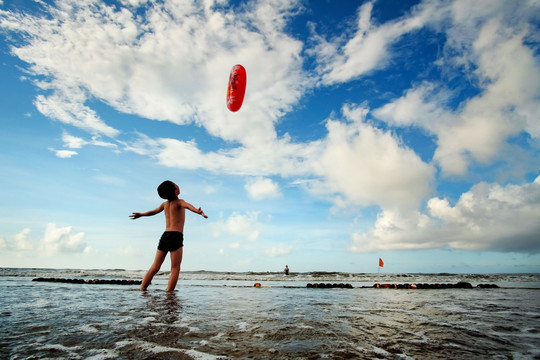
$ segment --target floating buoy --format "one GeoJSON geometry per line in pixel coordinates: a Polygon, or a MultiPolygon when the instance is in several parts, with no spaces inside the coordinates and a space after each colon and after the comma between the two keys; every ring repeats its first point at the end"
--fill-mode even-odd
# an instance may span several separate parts
{"type": "Polygon", "coordinates": [[[257,283],[254,284],[254,287],[259,288],[261,287],[261,284],[257,282],[257,283]]]}

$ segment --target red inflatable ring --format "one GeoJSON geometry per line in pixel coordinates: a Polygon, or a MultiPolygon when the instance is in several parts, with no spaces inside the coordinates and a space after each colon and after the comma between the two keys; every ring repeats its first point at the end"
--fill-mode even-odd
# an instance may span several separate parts
{"type": "Polygon", "coordinates": [[[243,102],[245,93],[247,80],[247,76],[245,68],[241,65],[238,64],[233,66],[230,73],[226,97],[227,107],[230,111],[234,112],[238,111],[241,107],[243,102]]]}

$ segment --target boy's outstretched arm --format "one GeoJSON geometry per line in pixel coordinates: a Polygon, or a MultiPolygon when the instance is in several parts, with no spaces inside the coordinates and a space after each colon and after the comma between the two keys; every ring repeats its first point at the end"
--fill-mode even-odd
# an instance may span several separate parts
{"type": "Polygon", "coordinates": [[[140,217],[145,216],[152,216],[157,214],[164,210],[164,204],[162,203],[159,207],[153,210],[142,213],[138,212],[133,212],[130,216],[131,219],[134,220],[140,217]]]}
{"type": "Polygon", "coordinates": [[[208,217],[201,208],[200,206],[199,209],[195,208],[194,206],[187,202],[183,200],[179,200],[181,201],[181,206],[197,214],[199,214],[203,216],[204,218],[208,218],[208,217]]]}

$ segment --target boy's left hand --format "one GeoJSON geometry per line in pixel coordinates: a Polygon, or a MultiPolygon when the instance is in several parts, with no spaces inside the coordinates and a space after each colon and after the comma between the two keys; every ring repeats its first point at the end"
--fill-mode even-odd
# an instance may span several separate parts
{"type": "Polygon", "coordinates": [[[199,214],[203,216],[204,218],[208,218],[208,217],[204,212],[202,209],[203,208],[199,208],[198,210],[199,214]]]}

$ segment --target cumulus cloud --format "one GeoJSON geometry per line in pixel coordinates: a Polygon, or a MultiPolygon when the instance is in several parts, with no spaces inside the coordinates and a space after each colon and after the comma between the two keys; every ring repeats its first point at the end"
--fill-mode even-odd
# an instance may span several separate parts
{"type": "Polygon", "coordinates": [[[474,3],[456,2],[450,9],[452,22],[446,33],[448,37],[445,56],[439,60],[442,65],[459,70],[466,66],[476,70],[468,72],[478,85],[479,94],[465,100],[454,110],[449,107],[448,102],[453,95],[440,84],[429,82],[421,83],[406,91],[402,97],[375,110],[373,114],[380,119],[394,126],[416,126],[424,129],[437,137],[437,148],[433,157],[446,175],[465,175],[472,161],[488,165],[504,148],[508,139],[524,131],[537,139],[540,135],[540,119],[537,114],[540,85],[540,67],[533,50],[525,44],[533,29],[528,28],[529,15],[525,14],[522,9],[508,3],[495,1],[486,9],[481,10],[474,3]],[[495,15],[500,11],[506,13],[505,19],[495,15]]]}
{"type": "Polygon", "coordinates": [[[426,249],[447,247],[463,250],[486,250],[508,252],[538,253],[540,249],[540,225],[537,220],[540,209],[540,176],[530,184],[501,186],[497,184],[479,183],[460,197],[453,207],[447,198],[432,198],[428,201],[426,214],[417,211],[407,212],[386,209],[380,213],[373,228],[363,233],[353,233],[352,238],[353,244],[349,249],[354,252],[368,252],[382,250],[426,249]]]}
{"type": "Polygon", "coordinates": [[[259,200],[269,198],[273,198],[281,196],[279,189],[279,185],[270,179],[268,178],[257,177],[248,179],[245,188],[248,193],[249,197],[255,200],[259,200]]]}
{"type": "Polygon", "coordinates": [[[356,205],[366,206],[378,204],[384,207],[398,206],[411,207],[418,206],[420,200],[429,194],[435,171],[431,165],[424,163],[414,151],[401,144],[400,140],[388,132],[383,131],[365,122],[365,118],[369,109],[364,106],[346,105],[343,109],[344,121],[328,120],[327,125],[328,135],[324,141],[321,156],[314,160],[315,173],[322,179],[308,183],[310,190],[316,193],[336,195],[346,199],[345,203],[352,203],[356,205]]]}
{"type": "MultiPolygon", "coordinates": [[[[177,2],[165,1],[147,6],[143,0],[122,0],[125,7],[68,0],[61,0],[32,15],[0,10],[0,27],[21,36],[22,41],[11,46],[11,52],[28,65],[26,69],[41,91],[33,103],[47,117],[90,133],[91,141],[63,133],[64,150],[52,150],[60,157],[70,158],[87,145],[106,146],[152,157],[164,166],[250,176],[245,188],[253,200],[280,195],[276,177],[291,178],[312,194],[332,200],[338,207],[379,205],[382,209],[372,231],[354,234],[352,250],[438,247],[445,242],[464,249],[465,245],[451,236],[462,234],[448,216],[462,207],[442,200],[430,200],[427,214],[417,210],[432,194],[438,166],[447,175],[465,175],[472,162],[491,163],[502,150],[510,137],[525,132],[537,140],[540,135],[538,96],[540,77],[537,55],[529,44],[536,28],[530,28],[539,4],[504,1],[425,1],[399,18],[380,24],[372,18],[374,3],[368,2],[359,7],[354,29],[328,40],[314,31],[308,45],[286,33],[288,18],[301,9],[301,1],[252,1],[241,7],[215,6],[219,1],[177,2]],[[318,86],[337,86],[387,67],[396,55],[392,47],[404,36],[425,28],[443,35],[445,43],[435,63],[443,73],[461,72],[477,87],[478,93],[455,104],[463,95],[435,80],[418,81],[392,101],[370,112],[369,104],[344,104],[341,116],[333,114],[326,122],[327,134],[316,140],[301,142],[286,134],[278,136],[275,126],[286,113],[292,111],[306,91],[318,86]],[[138,132],[133,139],[107,123],[93,107],[94,102],[104,103],[117,111],[156,121],[165,121],[179,125],[195,124],[226,143],[221,149],[206,150],[196,140],[172,135],[168,138],[154,138],[138,132]],[[230,66],[240,62],[248,69],[248,90],[242,112],[231,114],[224,106],[224,90],[230,66]],[[418,127],[434,137],[437,145],[431,163],[426,163],[392,132],[392,127],[418,127]],[[310,54],[316,67],[314,76],[306,73],[303,55],[310,54]],[[386,123],[384,129],[370,121],[370,115],[386,123]]],[[[254,240],[259,237],[257,213],[235,214],[215,225],[215,235],[224,233],[254,240]]],[[[60,235],[50,242],[50,249],[82,249],[80,234],[60,235]]],[[[479,192],[481,187],[470,190],[482,206],[488,206],[479,192]]],[[[487,226],[475,220],[473,224],[482,230],[487,226]]],[[[486,248],[496,248],[491,240],[486,248]]],[[[50,237],[59,232],[52,228],[50,237]]]]}
{"type": "Polygon", "coordinates": [[[315,55],[318,63],[318,68],[323,84],[332,84],[346,82],[359,77],[374,70],[383,68],[388,65],[391,54],[389,47],[403,35],[421,28],[428,22],[440,17],[441,12],[438,8],[437,2],[431,2],[415,7],[411,13],[397,20],[388,22],[378,26],[371,21],[371,15],[373,7],[373,2],[367,2],[359,8],[355,31],[350,38],[342,36],[329,40],[315,33],[313,37],[318,45],[310,52],[315,55]]]}
{"type": "Polygon", "coordinates": [[[78,155],[78,152],[71,150],[57,150],[50,148],[51,151],[55,152],[56,156],[60,158],[70,158],[76,155],[78,155]]]}
{"type": "Polygon", "coordinates": [[[28,235],[31,231],[29,228],[25,228],[15,236],[15,238],[14,249],[20,251],[26,251],[31,250],[34,248],[32,244],[28,238],[27,239],[28,235]]]}
{"type": "Polygon", "coordinates": [[[39,241],[33,241],[28,237],[32,230],[29,228],[25,228],[15,235],[13,241],[6,241],[0,237],[0,249],[6,249],[10,251],[15,251],[19,252],[26,251],[35,251],[36,247],[46,255],[49,256],[59,253],[77,253],[88,254],[94,251],[84,241],[85,232],[74,233],[72,226],[58,227],[53,222],[46,225],[43,238],[39,241]]]}
{"type": "MultiPolygon", "coordinates": [[[[287,135],[278,138],[274,126],[281,116],[290,110],[313,82],[302,69],[303,44],[286,33],[287,18],[300,9],[297,1],[252,2],[246,7],[232,9],[212,6],[213,2],[178,5],[169,2],[145,8],[145,18],[137,16],[134,7],[113,8],[104,3],[89,5],[67,0],[59,6],[42,5],[57,21],[2,11],[2,26],[28,35],[26,43],[12,47],[13,53],[31,65],[29,71],[45,78],[38,84],[50,94],[37,96],[36,105],[47,116],[97,135],[115,137],[120,132],[105,124],[88,104],[90,99],[99,99],[117,110],[151,119],[181,124],[194,123],[205,128],[208,133],[230,142],[232,146],[212,152],[204,152],[196,141],[167,138],[153,139],[142,134],[138,140],[122,141],[125,150],[154,157],[164,166],[255,176],[293,176],[308,179],[310,192],[321,193],[326,187],[337,202],[388,207],[403,201],[404,207],[420,203],[429,192],[435,170],[390,134],[367,123],[349,124],[353,106],[344,106],[346,122],[333,119],[327,122],[328,137],[310,142],[296,143],[287,135]],[[240,59],[249,71],[248,92],[242,112],[230,114],[223,105],[223,89],[230,66],[240,59]]],[[[455,111],[445,108],[451,93],[438,83],[424,82],[405,93],[404,97],[373,111],[376,116],[394,126],[420,126],[437,136],[438,147],[433,158],[447,174],[463,174],[471,156],[480,161],[490,161],[505,138],[522,130],[537,131],[536,105],[532,97],[539,83],[531,50],[522,45],[528,31],[509,32],[500,20],[484,21],[501,11],[504,3],[496,2],[496,10],[469,9],[476,17],[467,17],[466,4],[434,1],[420,4],[398,19],[380,25],[372,21],[373,4],[369,2],[359,7],[356,27],[352,33],[330,41],[314,35],[319,45],[310,53],[315,57],[322,82],[328,84],[345,82],[388,65],[383,59],[391,58],[391,45],[405,35],[427,26],[450,35],[445,49],[457,49],[461,62],[477,65],[476,76],[487,90],[455,111]],[[516,90],[513,100],[500,101],[506,86],[516,90]],[[517,55],[520,66],[509,67],[508,53],[517,55]],[[463,30],[470,30],[476,37],[462,36],[463,30]],[[490,67],[490,58],[497,59],[490,67]],[[532,76],[524,79],[526,71],[532,76]]],[[[69,157],[89,141],[65,134],[64,141],[69,150],[59,150],[56,156],[69,157]]],[[[458,56],[447,56],[443,63],[456,65],[458,56]]]]}
{"type": "Polygon", "coordinates": [[[87,144],[87,141],[86,141],[81,138],[73,136],[66,132],[64,132],[62,136],[62,139],[64,143],[64,146],[73,149],[79,149],[83,147],[83,146],[87,144]]]}
{"type": "Polygon", "coordinates": [[[45,252],[48,255],[52,255],[58,253],[82,253],[88,248],[86,244],[83,240],[85,235],[84,232],[74,233],[72,226],[58,227],[53,223],[49,223],[46,227],[42,244],[45,252]]]}
{"type": "MultiPolygon", "coordinates": [[[[221,220],[212,224],[213,228],[213,233],[215,237],[220,237],[223,233],[237,237],[239,236],[251,241],[257,240],[260,234],[258,220],[259,212],[247,212],[245,215],[235,212],[225,220],[221,220]]],[[[237,241],[232,243],[232,248],[238,248],[237,241]]]]}
{"type": "Polygon", "coordinates": [[[62,140],[64,143],[64,147],[71,149],[80,149],[87,145],[91,145],[103,147],[107,147],[117,149],[117,145],[113,143],[101,140],[100,136],[96,135],[92,136],[91,140],[86,140],[82,138],[74,136],[64,131],[62,135],[62,140]]]}
{"type": "Polygon", "coordinates": [[[95,111],[84,104],[86,100],[86,96],[74,96],[75,91],[71,91],[71,89],[62,89],[50,96],[38,95],[35,101],[35,106],[43,115],[69,125],[75,126],[92,133],[100,133],[109,136],[115,136],[120,132],[109,126],[102,120],[98,116],[95,111]],[[70,92],[70,95],[59,94],[64,91],[70,92]]]}
{"type": "Polygon", "coordinates": [[[82,138],[71,135],[65,131],[62,136],[63,146],[72,150],[57,150],[53,148],[49,148],[49,150],[55,152],[56,156],[60,158],[70,158],[78,154],[78,152],[72,149],[80,149],[87,145],[91,145],[103,147],[107,147],[117,149],[117,145],[113,143],[100,140],[100,136],[92,136],[91,140],[85,140],[82,138]]]}
{"type": "Polygon", "coordinates": [[[400,127],[413,126],[422,127],[427,129],[434,133],[444,123],[454,120],[445,106],[451,97],[450,91],[446,90],[442,86],[429,81],[425,81],[412,88],[407,90],[403,96],[376,109],[372,112],[375,117],[393,126],[402,126],[400,127]]]}
{"type": "Polygon", "coordinates": [[[2,11],[1,26],[25,34],[26,44],[11,47],[14,54],[29,64],[29,72],[44,79],[37,84],[48,94],[37,96],[35,103],[39,111],[49,117],[93,133],[114,137],[119,134],[118,130],[106,125],[96,112],[87,105],[91,99],[98,99],[124,113],[135,114],[149,119],[169,121],[178,124],[195,123],[204,127],[212,135],[240,143],[255,142],[276,137],[273,124],[298,101],[306,84],[303,74],[301,57],[302,43],[285,33],[286,18],[298,8],[298,1],[262,2],[252,2],[249,6],[227,9],[203,2],[185,3],[164,2],[157,6],[144,7],[144,18],[136,13],[143,9],[109,6],[105,3],[87,3],[65,0],[55,6],[43,5],[45,17],[2,11]],[[241,59],[248,72],[249,78],[245,105],[241,113],[231,114],[225,110],[223,94],[230,68],[241,59]]]}
{"type": "Polygon", "coordinates": [[[276,257],[286,255],[291,253],[293,249],[293,245],[278,244],[280,245],[276,246],[270,248],[265,251],[265,255],[269,257],[276,257]]]}
{"type": "Polygon", "coordinates": [[[140,140],[130,146],[130,150],[154,157],[163,165],[171,167],[177,167],[191,169],[204,169],[209,171],[239,175],[249,175],[268,176],[272,175],[289,176],[305,175],[310,173],[310,159],[317,156],[321,144],[317,141],[304,144],[292,142],[290,138],[286,137],[272,141],[235,147],[214,152],[202,152],[195,140],[185,141],[168,138],[152,139],[142,135],[140,140]]]}

